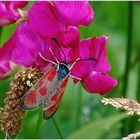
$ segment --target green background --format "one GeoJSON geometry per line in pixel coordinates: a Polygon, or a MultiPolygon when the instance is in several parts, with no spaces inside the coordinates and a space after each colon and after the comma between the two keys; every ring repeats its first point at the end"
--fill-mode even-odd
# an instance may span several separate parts
{"type": "MultiPolygon", "coordinates": [[[[114,77],[118,80],[118,85],[109,93],[104,96],[109,98],[116,97],[123,97],[140,100],[140,44],[140,2],[90,2],[94,10],[95,18],[94,16],[94,21],[90,26],[86,27],[80,27],[81,35],[81,39],[88,38],[94,36],[109,35],[109,40],[107,46],[107,52],[109,61],[112,65],[112,69],[110,75],[114,77]]],[[[90,94],[85,91],[80,84],[74,85],[71,79],[70,79],[66,89],[66,91],[59,108],[57,112],[54,116],[54,118],[60,131],[64,138],[121,138],[131,133],[134,133],[140,130],[140,125],[138,121],[138,116],[132,116],[131,118],[124,112],[122,112],[110,106],[104,106],[101,102],[102,95],[94,94],[90,94]]],[[[26,112],[24,117],[22,130],[16,138],[63,138],[58,131],[54,122],[53,119],[46,121],[42,120],[42,111],[39,109],[26,112]]],[[[15,30],[16,25],[11,25],[0,28],[0,46],[7,41],[15,30]]],[[[0,81],[0,106],[4,105],[3,101],[5,97],[5,92],[8,90],[11,79],[3,80],[0,81]]],[[[4,138],[6,136],[0,131],[0,138],[4,138]]]]}

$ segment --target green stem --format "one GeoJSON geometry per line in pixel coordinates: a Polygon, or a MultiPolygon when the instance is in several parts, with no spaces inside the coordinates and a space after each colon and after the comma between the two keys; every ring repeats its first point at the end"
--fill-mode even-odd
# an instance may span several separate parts
{"type": "Polygon", "coordinates": [[[136,96],[137,94],[136,98],[139,103],[140,103],[140,65],[139,63],[138,74],[138,80],[137,89],[137,93],[136,96]]]}
{"type": "MultiPolygon", "coordinates": [[[[135,116],[137,115],[133,116],[133,118],[131,118],[131,122],[132,122],[134,123],[130,123],[129,131],[130,131],[134,133],[136,132],[139,127],[138,128],[138,124],[139,116],[135,116]]],[[[136,95],[136,99],[140,104],[140,65],[139,63],[138,72],[138,76],[137,89],[136,95]]]]}
{"type": "Polygon", "coordinates": [[[76,128],[80,128],[81,124],[81,119],[82,105],[82,88],[80,83],[78,86],[78,95],[77,93],[78,98],[77,103],[77,107],[76,120],[76,128]]]}
{"type": "Polygon", "coordinates": [[[63,139],[64,139],[64,137],[60,130],[56,121],[54,117],[52,117],[52,120],[55,127],[57,131],[60,138],[63,139]]]}
{"type": "Polygon", "coordinates": [[[126,62],[125,69],[125,73],[124,77],[122,93],[123,97],[126,97],[128,84],[128,81],[130,69],[131,61],[132,47],[132,35],[133,21],[133,5],[131,1],[129,2],[128,3],[128,29],[127,36],[128,34],[127,39],[128,39],[127,41],[126,56],[126,62]]]}
{"type": "MultiPolygon", "coordinates": [[[[125,73],[123,81],[122,96],[125,98],[127,95],[128,81],[130,69],[130,67],[131,63],[130,65],[132,50],[132,39],[133,23],[133,5],[132,1],[129,1],[128,4],[128,29],[127,36],[128,34],[127,39],[128,39],[127,42],[126,57],[125,73]]],[[[129,131],[128,133],[129,129],[129,120],[130,122],[129,117],[128,119],[124,121],[122,131],[122,136],[124,136],[128,135],[129,131]]]]}

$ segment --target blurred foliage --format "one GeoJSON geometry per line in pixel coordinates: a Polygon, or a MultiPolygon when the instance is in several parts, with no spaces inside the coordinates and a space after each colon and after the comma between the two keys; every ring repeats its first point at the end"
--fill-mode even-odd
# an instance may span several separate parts
{"type": "MultiPolygon", "coordinates": [[[[101,96],[97,94],[90,94],[85,91],[80,84],[74,85],[71,79],[70,79],[64,96],[62,100],[61,104],[57,112],[54,116],[57,122],[59,128],[63,134],[65,138],[122,138],[121,129],[123,124],[122,120],[129,116],[123,114],[113,108],[109,106],[105,106],[100,102],[101,96]]],[[[128,25],[128,2],[96,2],[90,1],[94,11],[95,16],[94,21],[90,26],[86,27],[80,27],[81,35],[81,39],[88,38],[94,36],[108,35],[109,39],[107,47],[108,59],[112,66],[112,69],[110,74],[118,79],[118,86],[114,88],[111,92],[104,96],[109,97],[122,97],[121,92],[123,84],[123,80],[125,71],[126,55],[127,41],[128,33],[127,29],[128,25]]],[[[140,6],[140,2],[133,2],[133,6],[134,10],[133,15],[133,25],[132,48],[132,52],[129,54],[131,58],[131,64],[129,76],[128,86],[127,93],[127,97],[133,99],[139,98],[138,94],[140,94],[138,89],[140,85],[138,83],[139,72],[140,46],[140,6]]],[[[38,110],[27,111],[23,120],[23,127],[20,134],[16,138],[56,138],[60,138],[53,123],[52,119],[45,121],[42,118],[42,113],[41,109],[36,109],[38,110]]],[[[0,28],[0,45],[4,44],[8,40],[15,30],[16,25],[11,25],[4,27],[0,28]]],[[[6,80],[0,80],[0,106],[3,106],[3,101],[5,96],[5,92],[8,90],[11,79],[6,80]]],[[[140,129],[140,127],[137,116],[133,116],[135,117],[129,121],[129,125],[130,129],[127,134],[135,132],[140,129]]],[[[0,138],[5,138],[4,134],[0,131],[0,138]]]]}
{"type": "Polygon", "coordinates": [[[122,114],[118,113],[115,117],[113,116],[108,117],[106,118],[94,120],[89,123],[90,124],[84,125],[83,124],[82,128],[76,131],[74,131],[76,132],[69,137],[70,138],[74,138],[74,139],[78,138],[82,139],[83,138],[88,139],[92,139],[93,137],[96,138],[100,139],[103,138],[110,138],[110,133],[112,137],[113,136],[119,136],[117,132],[118,132],[117,129],[120,128],[120,124],[117,122],[127,117],[126,114],[122,114]],[[116,124],[115,126],[113,125],[116,124]],[[113,132],[112,130],[113,127],[113,132]],[[94,134],[93,132],[94,130],[94,134]],[[103,125],[104,124],[106,125],[103,125]]]}

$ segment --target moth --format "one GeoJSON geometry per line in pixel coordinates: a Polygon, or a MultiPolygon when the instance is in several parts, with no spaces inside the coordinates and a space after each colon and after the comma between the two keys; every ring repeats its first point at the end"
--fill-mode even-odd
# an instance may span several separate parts
{"type": "MultiPolygon", "coordinates": [[[[46,120],[52,117],[56,111],[62,98],[64,94],[65,89],[68,82],[68,78],[70,77],[74,78],[78,80],[82,80],[81,79],[70,74],[71,72],[71,70],[76,63],[76,62],[83,61],[78,58],[75,62],[74,61],[69,69],[69,63],[68,63],[65,61],[59,62],[55,56],[51,48],[49,48],[56,61],[57,62],[54,62],[43,57],[41,53],[39,53],[40,57],[46,61],[50,62],[50,63],[54,64],[54,67],[51,67],[35,84],[26,92],[21,101],[21,105],[23,109],[27,110],[34,109],[40,106],[44,107],[43,108],[43,118],[46,120]]],[[[62,49],[55,38],[52,38],[57,44],[60,49],[63,53],[65,55],[62,49]]],[[[94,58],[89,58],[87,59],[83,59],[86,60],[97,60],[94,58]]]]}

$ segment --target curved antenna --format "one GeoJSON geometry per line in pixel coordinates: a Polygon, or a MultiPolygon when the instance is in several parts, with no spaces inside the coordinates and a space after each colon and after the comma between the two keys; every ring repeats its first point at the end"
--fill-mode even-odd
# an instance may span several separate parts
{"type": "Polygon", "coordinates": [[[76,61],[72,61],[67,64],[75,63],[74,62],[76,63],[77,62],[83,61],[92,60],[96,62],[97,64],[97,62],[96,58],[94,58],[90,57],[92,58],[80,59],[76,59],[76,61]]]}
{"type": "MultiPolygon", "coordinates": [[[[78,58],[74,61],[69,62],[68,64],[72,63],[72,64],[69,70],[70,70],[71,73],[71,70],[77,62],[83,61],[92,60],[96,62],[97,64],[97,62],[96,58],[91,58],[93,57],[89,58],[83,59],[78,58]]],[[[70,74],[70,77],[75,78],[73,79],[80,80],[81,82],[82,79],[73,75],[70,74]]]]}
{"type": "Polygon", "coordinates": [[[66,60],[66,56],[64,52],[58,42],[55,37],[51,38],[51,40],[55,42],[63,54],[64,56],[65,62],[66,60]]]}
{"type": "Polygon", "coordinates": [[[76,63],[76,62],[80,60],[80,58],[77,58],[76,61],[73,62],[69,70],[71,71],[71,70],[74,66],[76,63]]]}
{"type": "Polygon", "coordinates": [[[56,65],[58,64],[48,59],[44,58],[40,52],[39,51],[39,56],[45,61],[52,63],[52,64],[56,65]]]}
{"type": "Polygon", "coordinates": [[[55,59],[58,65],[60,63],[57,58],[54,54],[51,48],[49,48],[50,51],[55,59]]]}

